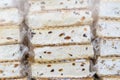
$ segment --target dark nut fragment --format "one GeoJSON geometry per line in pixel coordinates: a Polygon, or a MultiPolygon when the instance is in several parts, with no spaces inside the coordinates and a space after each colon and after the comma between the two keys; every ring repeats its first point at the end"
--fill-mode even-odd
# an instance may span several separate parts
{"type": "Polygon", "coordinates": [[[70,36],[66,36],[64,39],[68,40],[72,38],[70,36]]]}
{"type": "Polygon", "coordinates": [[[72,63],[73,66],[75,66],[75,63],[72,63]]]}
{"type": "Polygon", "coordinates": [[[49,72],[54,72],[54,69],[53,69],[49,72]]]}
{"type": "Polygon", "coordinates": [[[63,76],[63,73],[61,73],[61,76],[63,76]]]}
{"type": "Polygon", "coordinates": [[[15,64],[14,67],[17,67],[18,65],[19,64],[15,64]]]}
{"type": "Polygon", "coordinates": [[[51,54],[51,52],[47,52],[47,54],[51,54]]]}
{"type": "Polygon", "coordinates": [[[63,71],[62,67],[60,70],[59,68],[59,72],[63,71]]]}
{"type": "Polygon", "coordinates": [[[58,37],[64,36],[66,34],[62,33],[58,35],[60,36],[58,37]]]}
{"type": "Polygon", "coordinates": [[[51,67],[50,63],[49,65],[48,63],[47,67],[51,67]]]}
{"type": "Polygon", "coordinates": [[[48,34],[51,34],[52,32],[53,31],[49,31],[48,34]]]}
{"type": "Polygon", "coordinates": [[[85,71],[84,67],[82,70],[83,71],[85,71]]]}
{"type": "Polygon", "coordinates": [[[41,58],[42,58],[42,56],[38,56],[41,58]]]}
{"type": "Polygon", "coordinates": [[[86,50],[88,50],[88,47],[86,47],[86,50]]]}
{"type": "Polygon", "coordinates": [[[71,54],[69,54],[69,56],[74,56],[71,54]]]}
{"type": "Polygon", "coordinates": [[[83,37],[87,37],[87,35],[85,34],[83,34],[83,37]]]}
{"type": "Polygon", "coordinates": [[[79,66],[84,66],[85,63],[83,63],[79,66]]]}

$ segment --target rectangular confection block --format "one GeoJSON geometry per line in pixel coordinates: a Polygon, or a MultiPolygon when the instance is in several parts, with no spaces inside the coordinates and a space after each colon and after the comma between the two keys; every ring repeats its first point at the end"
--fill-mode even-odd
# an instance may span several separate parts
{"type": "Polygon", "coordinates": [[[10,44],[21,43],[22,39],[22,38],[21,34],[22,36],[20,26],[0,26],[0,45],[5,44],[10,44]]]}
{"type": "Polygon", "coordinates": [[[0,25],[20,25],[22,23],[23,19],[23,17],[19,10],[16,8],[6,8],[4,9],[0,9],[0,25]]]}
{"type": "Polygon", "coordinates": [[[85,77],[89,77],[90,75],[90,62],[87,60],[83,60],[85,59],[81,60],[80,60],[76,62],[72,62],[58,63],[51,63],[45,64],[35,63],[31,65],[32,77],[37,78],[45,78],[49,77],[53,78],[51,77],[64,78],[78,78],[82,77],[80,78],[85,77]]]}
{"type": "Polygon", "coordinates": [[[120,75],[120,57],[99,57],[97,61],[97,65],[96,66],[97,70],[97,74],[100,76],[107,76],[116,75],[120,75]]]}
{"type": "Polygon", "coordinates": [[[92,17],[92,12],[88,10],[64,10],[60,11],[53,11],[37,12],[29,13],[26,18],[26,25],[27,23],[28,27],[33,28],[38,28],[53,27],[61,27],[59,26],[63,27],[61,26],[75,25],[90,24],[91,24],[93,20],[92,17]]]}
{"type": "Polygon", "coordinates": [[[35,61],[40,61],[38,62],[44,61],[48,61],[57,60],[55,61],[60,60],[74,59],[87,58],[93,58],[94,54],[93,47],[92,45],[71,45],[67,46],[61,46],[47,47],[38,47],[34,48],[34,54],[35,56],[34,57],[35,61]]]}
{"type": "Polygon", "coordinates": [[[120,40],[118,39],[101,39],[100,42],[100,56],[120,56],[120,40]]]}
{"type": "Polygon", "coordinates": [[[7,62],[5,63],[0,63],[0,78],[18,78],[23,77],[21,73],[22,68],[21,67],[20,62],[7,62]]]}
{"type": "Polygon", "coordinates": [[[54,10],[69,9],[74,9],[78,8],[81,9],[85,8],[89,8],[89,0],[28,0],[29,10],[29,12],[34,12],[46,10],[54,10]]]}
{"type": "Polygon", "coordinates": [[[17,5],[20,3],[15,3],[20,0],[0,0],[0,8],[6,8],[17,7],[17,5]]]}
{"type": "Polygon", "coordinates": [[[120,37],[120,20],[116,21],[118,20],[107,20],[99,19],[98,23],[96,27],[96,34],[98,37],[102,37],[113,38],[120,37]]]}
{"type": "Polygon", "coordinates": [[[13,44],[11,45],[1,45],[0,48],[0,62],[13,61],[21,61],[21,60],[23,56],[24,52],[23,53],[21,49],[25,47],[21,47],[23,46],[20,44],[13,44]]]}
{"type": "Polygon", "coordinates": [[[56,28],[52,29],[54,28],[46,29],[33,29],[29,30],[31,31],[31,42],[34,46],[47,45],[63,44],[76,43],[84,44],[87,43],[91,43],[91,33],[90,26],[77,26],[73,27],[68,27],[60,28],[56,28]]]}
{"type": "Polygon", "coordinates": [[[120,0],[100,0],[100,6],[99,4],[100,8],[99,13],[99,17],[107,17],[116,18],[120,18],[120,0]]]}

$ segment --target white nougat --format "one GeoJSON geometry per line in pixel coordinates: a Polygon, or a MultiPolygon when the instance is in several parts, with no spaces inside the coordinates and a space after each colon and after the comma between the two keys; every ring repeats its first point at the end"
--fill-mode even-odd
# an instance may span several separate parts
{"type": "Polygon", "coordinates": [[[48,29],[31,29],[31,43],[34,45],[47,45],[62,44],[77,43],[83,44],[86,43],[91,43],[91,35],[90,26],[79,26],[75,27],[68,27],[60,28],[56,28],[52,29],[54,28],[48,29]]]}
{"type": "Polygon", "coordinates": [[[8,44],[21,43],[21,39],[23,39],[21,37],[20,30],[19,26],[0,26],[0,45],[3,44],[8,44]],[[7,27],[7,28],[6,29],[6,27],[7,27]]]}
{"type": "Polygon", "coordinates": [[[15,7],[17,4],[13,1],[17,1],[15,0],[0,0],[0,8],[8,8],[15,7]]]}
{"type": "Polygon", "coordinates": [[[55,11],[45,12],[37,13],[39,12],[33,13],[28,14],[26,20],[26,24],[31,28],[40,28],[51,27],[55,27],[64,26],[71,25],[90,24],[92,23],[92,15],[91,11],[87,10],[64,10],[60,11],[55,11]]]}
{"type": "Polygon", "coordinates": [[[22,77],[21,70],[22,70],[20,64],[20,62],[7,62],[5,63],[0,63],[0,78],[18,78],[22,77]]]}
{"type": "Polygon", "coordinates": [[[31,65],[32,77],[36,78],[40,77],[40,78],[44,77],[42,78],[52,77],[56,77],[61,78],[59,77],[63,78],[61,77],[65,78],[69,78],[67,77],[72,78],[87,77],[91,76],[90,75],[90,62],[86,60],[81,60],[77,62],[73,62],[59,63],[45,64],[43,64],[35,63],[31,65]]]}
{"type": "Polygon", "coordinates": [[[96,32],[97,36],[102,37],[115,37],[113,38],[117,37],[120,37],[120,21],[110,20],[104,20],[100,19],[98,22],[97,28],[96,32]]]}
{"type": "Polygon", "coordinates": [[[118,39],[101,39],[100,42],[100,56],[120,56],[120,40],[118,39]]]}
{"type": "Polygon", "coordinates": [[[99,17],[107,17],[116,18],[120,18],[120,0],[100,0],[100,6],[99,17]]]}
{"type": "Polygon", "coordinates": [[[103,57],[105,58],[101,57],[103,58],[99,57],[97,61],[97,65],[96,66],[97,70],[97,74],[100,76],[107,76],[116,75],[120,75],[120,57],[103,57]]]}
{"type": "Polygon", "coordinates": [[[58,60],[62,60],[73,59],[88,58],[92,58],[94,56],[93,47],[92,45],[71,45],[69,46],[62,46],[48,47],[38,47],[34,48],[35,58],[34,56],[35,61],[45,61],[58,60]]]}
{"type": "Polygon", "coordinates": [[[23,56],[23,54],[21,50],[19,49],[21,49],[21,45],[19,44],[14,44],[12,45],[1,45],[0,48],[0,60],[1,62],[8,61],[21,61],[21,60],[23,56]]]}
{"type": "Polygon", "coordinates": [[[78,9],[85,8],[89,8],[89,0],[28,0],[29,10],[29,12],[34,12],[46,10],[52,10],[67,9],[71,9],[80,8],[78,9]]]}
{"type": "Polygon", "coordinates": [[[5,9],[0,9],[0,25],[20,25],[22,23],[23,19],[23,17],[17,8],[9,8],[5,9]]]}

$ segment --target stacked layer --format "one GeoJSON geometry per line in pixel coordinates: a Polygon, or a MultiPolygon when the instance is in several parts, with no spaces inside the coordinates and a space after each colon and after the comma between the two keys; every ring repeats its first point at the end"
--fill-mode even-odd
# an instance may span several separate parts
{"type": "Polygon", "coordinates": [[[97,73],[102,79],[103,80],[119,80],[120,78],[120,77],[117,76],[120,76],[120,1],[118,0],[100,0],[100,6],[99,17],[96,33],[97,37],[100,38],[99,47],[98,55],[100,56],[97,60],[97,73]]]}
{"type": "Polygon", "coordinates": [[[0,80],[5,79],[18,80],[16,79],[22,78],[24,77],[21,72],[22,70],[21,60],[23,56],[24,52],[23,51],[22,41],[23,37],[21,34],[22,33],[22,29],[23,29],[20,24],[22,23],[23,19],[23,18],[20,11],[17,7],[17,3],[13,2],[16,0],[0,0],[0,80]]]}
{"type": "Polygon", "coordinates": [[[31,71],[32,77],[37,79],[44,78],[54,77],[61,78],[79,78],[90,77],[91,73],[90,69],[91,63],[90,58],[94,57],[93,47],[91,44],[91,33],[90,24],[92,24],[92,12],[87,8],[91,7],[89,5],[89,0],[28,0],[28,4],[29,8],[28,10],[28,14],[26,18],[26,24],[28,25],[30,34],[29,36],[32,47],[33,45],[32,51],[34,54],[34,61],[31,65],[31,71]],[[75,61],[78,60],[79,58],[79,61],[75,61]]]}

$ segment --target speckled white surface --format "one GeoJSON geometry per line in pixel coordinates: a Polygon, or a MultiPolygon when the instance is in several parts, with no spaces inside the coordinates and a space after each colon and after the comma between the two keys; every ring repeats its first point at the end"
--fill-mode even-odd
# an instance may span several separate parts
{"type": "Polygon", "coordinates": [[[22,50],[21,52],[20,49],[21,45],[19,44],[14,44],[12,45],[1,45],[0,48],[0,61],[13,61],[17,60],[20,61],[23,56],[22,50]]]}
{"type": "Polygon", "coordinates": [[[33,12],[45,10],[54,10],[63,9],[67,9],[82,8],[88,8],[89,6],[89,0],[28,0],[29,10],[29,12],[33,12]]]}
{"type": "Polygon", "coordinates": [[[8,62],[4,63],[0,63],[0,70],[1,74],[0,72],[0,78],[16,78],[14,77],[18,78],[16,77],[22,77],[21,72],[20,74],[21,69],[20,64],[19,62],[8,62]]]}
{"type": "Polygon", "coordinates": [[[17,8],[7,8],[5,9],[0,9],[0,25],[9,25],[13,24],[14,25],[18,25],[22,23],[23,19],[23,17],[17,8]]]}
{"type": "Polygon", "coordinates": [[[100,42],[100,56],[120,56],[120,40],[118,39],[102,39],[100,42]]]}
{"type": "Polygon", "coordinates": [[[85,58],[93,57],[94,56],[93,47],[92,45],[70,45],[68,46],[60,46],[50,47],[46,47],[38,48],[38,47],[34,49],[35,57],[34,59],[37,61],[46,61],[55,60],[59,60],[66,59],[64,60],[68,59],[85,58]]]}
{"type": "Polygon", "coordinates": [[[83,60],[78,61],[80,62],[75,62],[65,63],[61,63],[47,64],[42,64],[36,63],[32,64],[31,68],[32,70],[32,77],[37,77],[35,78],[39,77],[43,78],[41,77],[47,77],[45,78],[50,77],[60,77],[58,78],[62,77],[66,78],[65,77],[73,78],[72,77],[76,78],[80,77],[78,78],[83,77],[89,77],[90,73],[90,65],[89,61],[83,60]]]}
{"type": "Polygon", "coordinates": [[[101,18],[98,22],[96,34],[97,35],[100,37],[120,37],[120,21],[110,20],[101,20],[101,18]]]}
{"type": "MultiPolygon", "coordinates": [[[[21,37],[20,30],[19,26],[17,26],[13,28],[3,28],[5,27],[0,28],[0,44],[5,44],[16,43],[20,43],[21,41],[21,37]]],[[[10,26],[9,25],[9,27],[10,27],[10,26]]],[[[11,27],[12,27],[12,26],[11,25],[11,27]]]]}
{"type": "Polygon", "coordinates": [[[102,17],[111,17],[120,18],[120,1],[118,0],[100,0],[100,7],[99,16],[102,17]]]}
{"type": "Polygon", "coordinates": [[[99,57],[97,61],[97,67],[96,65],[97,70],[97,74],[100,76],[104,76],[115,75],[120,75],[120,57],[109,57],[101,58],[99,57]]]}
{"type": "Polygon", "coordinates": [[[0,0],[0,8],[6,8],[11,7],[15,7],[16,4],[13,2],[16,0],[0,0]]]}
{"type": "Polygon", "coordinates": [[[64,44],[71,43],[91,43],[91,35],[90,26],[78,26],[76,27],[71,27],[67,28],[69,27],[54,29],[44,29],[46,30],[40,29],[32,29],[31,32],[32,36],[31,34],[31,43],[34,45],[47,45],[51,44],[49,45],[54,44],[62,44],[66,43],[64,44]]]}
{"type": "Polygon", "coordinates": [[[65,10],[61,11],[53,11],[49,12],[37,13],[32,13],[28,14],[26,20],[26,25],[27,23],[28,27],[33,28],[44,28],[49,26],[50,27],[66,26],[69,25],[84,24],[91,24],[92,22],[92,16],[91,11],[87,10],[65,10]]]}

